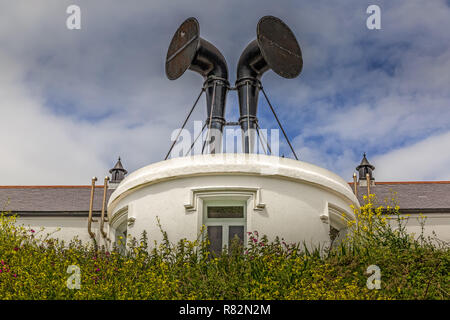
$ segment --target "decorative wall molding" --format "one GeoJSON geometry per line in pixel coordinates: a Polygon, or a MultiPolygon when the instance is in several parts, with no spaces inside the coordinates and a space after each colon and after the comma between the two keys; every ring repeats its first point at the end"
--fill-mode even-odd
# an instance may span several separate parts
{"type": "Polygon", "coordinates": [[[327,202],[325,207],[325,211],[324,213],[320,215],[320,218],[323,223],[330,224],[331,226],[331,221],[333,221],[338,225],[333,225],[333,227],[337,229],[340,228],[344,228],[347,226],[347,222],[351,220],[351,215],[350,215],[348,210],[345,210],[335,205],[328,202],[327,202]],[[345,215],[342,214],[345,213],[345,215]]]}
{"type": "Polygon", "coordinates": [[[199,198],[216,196],[219,197],[233,197],[239,196],[248,198],[253,197],[253,210],[260,211],[264,209],[265,205],[262,201],[261,192],[261,188],[254,187],[254,188],[249,187],[229,186],[223,186],[219,187],[208,187],[194,188],[190,190],[189,203],[184,204],[186,211],[190,212],[197,211],[197,204],[199,198]]]}
{"type": "Polygon", "coordinates": [[[128,175],[111,195],[108,202],[108,211],[114,212],[121,201],[134,192],[152,185],[180,179],[196,177],[216,177],[218,182],[224,176],[247,176],[267,178],[267,177],[293,181],[303,184],[314,185],[331,192],[346,202],[352,203],[359,208],[359,202],[346,181],[331,171],[304,162],[291,159],[259,154],[226,154],[217,154],[197,155],[186,157],[180,157],[151,164],[128,175]]]}
{"type": "Polygon", "coordinates": [[[128,206],[125,206],[121,208],[116,212],[115,211],[114,215],[111,220],[110,223],[111,228],[115,229],[126,219],[128,220],[130,219],[127,219],[128,213],[128,206]]]}
{"type": "Polygon", "coordinates": [[[130,217],[127,219],[128,225],[128,226],[132,227],[134,224],[136,220],[136,218],[134,217],[130,217]]]}
{"type": "Polygon", "coordinates": [[[328,224],[329,222],[329,218],[328,214],[324,213],[320,215],[320,218],[322,222],[328,224]]]}

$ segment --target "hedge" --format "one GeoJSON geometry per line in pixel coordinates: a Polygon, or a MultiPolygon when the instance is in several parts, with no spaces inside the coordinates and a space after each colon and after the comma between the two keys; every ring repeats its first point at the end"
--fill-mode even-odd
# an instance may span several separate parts
{"type": "MultiPolygon", "coordinates": [[[[0,214],[0,299],[449,299],[450,285],[449,277],[450,263],[449,245],[432,237],[427,238],[422,234],[415,237],[407,233],[405,225],[409,218],[401,215],[398,206],[375,206],[372,195],[361,208],[353,208],[358,219],[348,222],[348,234],[342,242],[328,247],[318,247],[311,250],[302,243],[290,244],[278,238],[271,242],[256,231],[248,233],[248,247],[242,248],[236,242],[220,256],[213,256],[208,249],[208,240],[200,238],[193,240],[182,239],[177,243],[170,243],[167,234],[163,231],[163,242],[149,245],[145,231],[138,240],[129,238],[126,252],[121,252],[116,246],[109,251],[93,243],[87,244],[75,239],[66,244],[42,230],[33,230],[17,224],[16,217],[4,213],[0,214]],[[374,288],[373,274],[367,273],[369,266],[380,269],[380,289],[374,288]],[[80,272],[80,288],[74,288],[73,273],[78,267],[80,272]]],[[[426,218],[421,216],[424,229],[426,218]]]]}

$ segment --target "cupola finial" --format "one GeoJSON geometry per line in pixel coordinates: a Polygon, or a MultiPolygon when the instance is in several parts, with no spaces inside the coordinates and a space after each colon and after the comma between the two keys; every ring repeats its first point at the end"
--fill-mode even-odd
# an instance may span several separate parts
{"type": "Polygon", "coordinates": [[[366,176],[368,173],[371,181],[375,180],[373,176],[373,170],[375,170],[375,167],[369,163],[369,162],[366,157],[366,152],[363,153],[363,158],[359,166],[356,167],[357,172],[358,170],[359,176],[359,181],[362,180],[367,180],[366,177],[366,176]]]}
{"type": "Polygon", "coordinates": [[[125,176],[128,172],[123,167],[120,156],[119,156],[117,162],[113,168],[108,171],[111,173],[111,179],[110,183],[115,184],[117,184],[121,182],[125,177],[125,176]]]}

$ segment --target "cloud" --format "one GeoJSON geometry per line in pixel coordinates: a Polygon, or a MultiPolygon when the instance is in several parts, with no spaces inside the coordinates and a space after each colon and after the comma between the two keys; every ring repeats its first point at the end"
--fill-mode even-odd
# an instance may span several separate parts
{"type": "MultiPolygon", "coordinates": [[[[77,135],[73,133],[83,129],[92,131],[91,126],[81,123],[76,124],[67,119],[53,115],[39,105],[39,98],[34,97],[31,93],[21,86],[21,73],[23,72],[17,63],[0,54],[0,67],[2,71],[0,78],[2,90],[0,96],[2,103],[2,123],[0,128],[2,155],[2,167],[1,172],[2,180],[11,184],[44,184],[48,182],[64,184],[70,184],[71,180],[81,173],[85,174],[86,182],[89,175],[103,167],[96,157],[91,157],[95,147],[77,139],[77,135]]],[[[81,179],[74,179],[79,183],[81,179]]]]}
{"type": "MultiPolygon", "coordinates": [[[[174,31],[186,17],[195,16],[200,21],[201,35],[219,48],[227,59],[231,83],[235,82],[235,66],[244,47],[256,37],[256,23],[260,17],[270,14],[280,17],[290,26],[300,43],[304,61],[303,73],[294,80],[283,79],[268,71],[261,80],[302,160],[323,166],[349,179],[365,150],[377,169],[377,179],[444,179],[446,164],[432,162],[436,171],[430,171],[425,159],[416,163],[415,170],[406,170],[401,175],[392,161],[382,160],[430,141],[435,137],[444,136],[450,129],[449,87],[450,51],[450,9],[446,1],[376,1],[382,8],[382,30],[372,31],[366,29],[366,4],[356,0],[338,4],[327,1],[284,1],[276,4],[272,1],[218,1],[211,3],[204,1],[130,1],[126,2],[35,0],[31,6],[29,1],[4,2],[0,19],[0,102],[3,124],[1,130],[4,155],[0,167],[1,184],[87,184],[91,175],[104,176],[120,154],[126,168],[130,171],[164,158],[170,143],[170,133],[180,125],[199,91],[203,80],[196,74],[188,72],[175,82],[167,80],[164,73],[164,61],[167,48],[174,31]],[[69,4],[79,4],[82,11],[82,30],[70,31],[65,28],[66,9],[69,4]]],[[[259,108],[261,126],[267,128],[278,127],[262,97],[259,108]]],[[[239,117],[235,92],[228,94],[227,119],[234,122],[239,117]]],[[[193,120],[205,120],[205,104],[203,99],[192,116],[193,120]]],[[[284,143],[281,153],[290,156],[288,146],[284,143]]]]}
{"type": "Polygon", "coordinates": [[[417,143],[401,148],[392,151],[374,158],[374,163],[377,163],[377,180],[392,181],[400,181],[411,180],[411,177],[415,177],[418,180],[450,180],[450,169],[448,165],[450,162],[450,148],[447,147],[450,145],[450,131],[439,135],[431,136],[417,143]]]}

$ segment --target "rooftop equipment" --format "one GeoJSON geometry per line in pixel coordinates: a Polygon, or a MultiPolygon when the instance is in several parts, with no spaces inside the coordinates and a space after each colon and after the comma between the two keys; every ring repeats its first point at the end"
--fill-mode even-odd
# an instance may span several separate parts
{"type": "MultiPolygon", "coordinates": [[[[274,16],[265,16],[258,21],[257,28],[257,38],[247,45],[240,57],[237,68],[237,78],[235,88],[230,88],[228,80],[228,71],[225,59],[218,49],[213,45],[199,36],[199,24],[195,18],[189,18],[182,23],[175,33],[169,46],[166,58],[166,74],[169,80],[176,80],[188,69],[196,72],[203,76],[205,81],[201,91],[164,159],[167,159],[198,102],[202,94],[206,91],[207,111],[207,119],[201,133],[194,141],[188,154],[208,124],[208,138],[203,142],[202,154],[208,141],[209,153],[221,152],[223,126],[228,125],[240,125],[242,132],[243,152],[248,153],[254,153],[255,130],[264,148],[259,129],[257,113],[259,91],[261,90],[296,159],[298,158],[267,96],[261,84],[260,80],[265,71],[270,69],[284,78],[295,78],[300,74],[303,64],[301,49],[293,33],[284,22],[274,16]],[[240,117],[238,123],[226,122],[224,117],[225,113],[226,97],[228,90],[238,90],[240,117]]],[[[271,153],[270,147],[267,142],[267,150],[271,153]]]]}
{"type": "Polygon", "coordinates": [[[209,150],[211,154],[221,149],[222,134],[225,121],[224,116],[225,112],[226,96],[229,88],[228,75],[228,70],[225,58],[216,47],[209,42],[199,36],[200,31],[198,21],[194,18],[187,18],[180,26],[175,33],[170,44],[167,54],[165,68],[168,79],[173,80],[177,79],[188,69],[196,72],[203,76],[205,81],[201,92],[206,91],[207,111],[207,121],[209,138],[209,150]]]}
{"type": "Polygon", "coordinates": [[[259,91],[262,87],[260,80],[262,76],[267,70],[271,69],[279,75],[285,78],[295,78],[300,74],[303,64],[300,47],[294,35],[287,25],[277,18],[272,16],[265,16],[258,21],[257,28],[257,39],[250,42],[244,50],[240,57],[237,68],[237,79],[235,85],[238,91],[240,111],[240,116],[239,121],[243,135],[243,148],[245,153],[253,153],[255,132],[258,124],[257,113],[259,91]]]}

